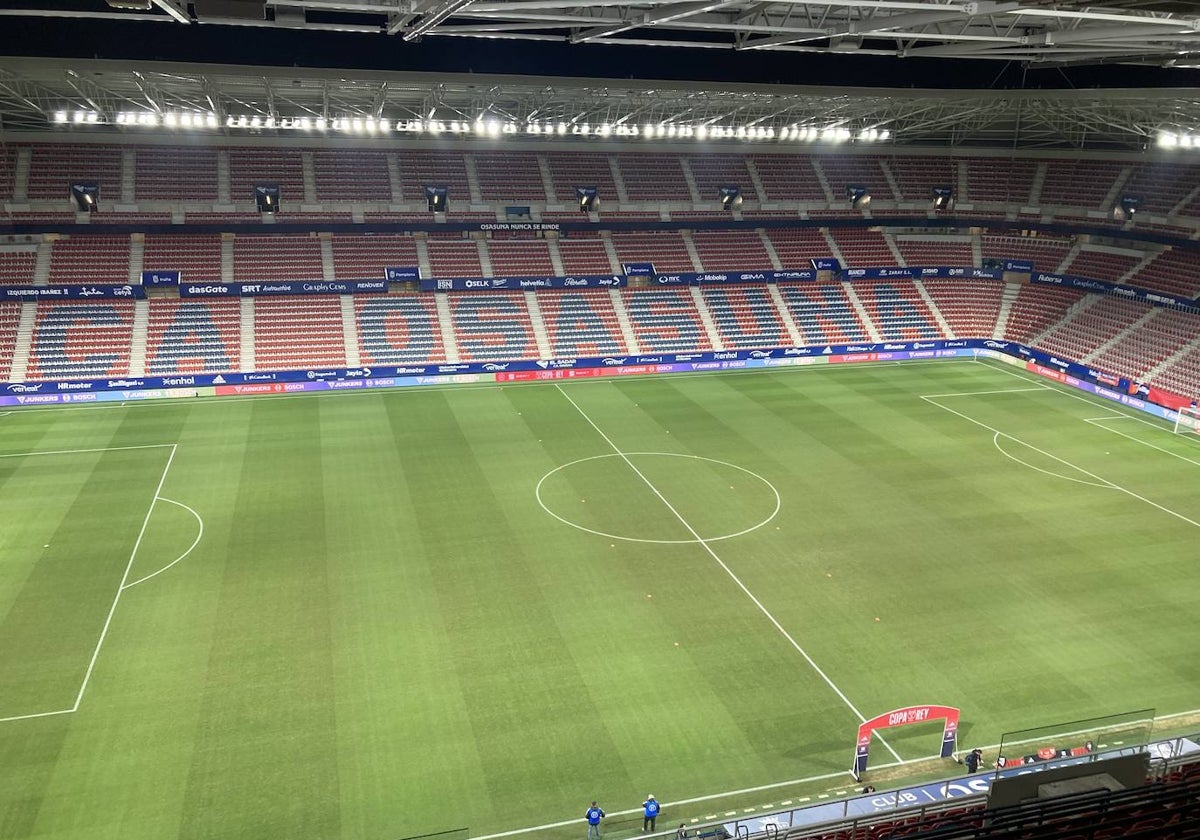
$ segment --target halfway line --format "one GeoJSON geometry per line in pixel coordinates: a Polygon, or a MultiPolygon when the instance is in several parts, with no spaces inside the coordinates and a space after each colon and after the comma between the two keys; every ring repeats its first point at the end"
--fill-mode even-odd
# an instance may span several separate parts
{"type": "MultiPolygon", "coordinates": [[[[592,420],[557,382],[556,387],[574,408],[648,487],[754,604],[791,645],[807,662],[862,723],[866,718],[769,611],[691,525],[629,458],[592,420]]],[[[904,760],[881,736],[880,741],[898,761],[904,760]]]]}

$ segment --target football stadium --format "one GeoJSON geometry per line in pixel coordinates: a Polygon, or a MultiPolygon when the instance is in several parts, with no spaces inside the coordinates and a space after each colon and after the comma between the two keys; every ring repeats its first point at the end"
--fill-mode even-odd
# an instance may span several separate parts
{"type": "Polygon", "coordinates": [[[1200,22],[1192,3],[1133,0],[823,0],[612,0],[29,0],[0,14],[0,840],[274,840],[882,840],[894,838],[1200,838],[1200,22]]]}

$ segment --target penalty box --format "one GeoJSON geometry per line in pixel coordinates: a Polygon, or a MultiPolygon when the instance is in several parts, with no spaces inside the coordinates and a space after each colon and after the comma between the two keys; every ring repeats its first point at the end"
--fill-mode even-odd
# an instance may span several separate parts
{"type": "Polygon", "coordinates": [[[75,711],[79,704],[165,479],[175,450],[174,443],[138,446],[38,451],[0,455],[0,507],[4,512],[5,526],[0,533],[0,722],[75,711]]]}

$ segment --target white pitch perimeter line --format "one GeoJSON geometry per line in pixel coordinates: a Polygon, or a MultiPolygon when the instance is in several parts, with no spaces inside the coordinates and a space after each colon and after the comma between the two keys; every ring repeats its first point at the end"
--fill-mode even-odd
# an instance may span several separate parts
{"type": "Polygon", "coordinates": [[[1200,466],[1200,462],[1150,443],[1132,435],[1105,426],[1099,421],[1113,419],[1130,419],[1122,415],[1116,418],[1105,418],[1089,419],[1084,421],[1091,425],[1096,426],[1112,433],[1126,438],[1142,445],[1195,465],[1200,466]]]}
{"type": "Polygon", "coordinates": [[[71,711],[77,711],[82,700],[120,599],[138,551],[147,529],[156,504],[160,500],[160,495],[177,450],[178,444],[171,444],[171,451],[159,481],[124,571],[121,581],[107,615],[80,688],[71,711]]]}
{"type": "Polygon", "coordinates": [[[150,445],[137,445],[61,450],[35,451],[29,452],[5,454],[0,454],[0,458],[10,458],[49,455],[72,454],[82,454],[113,451],[135,450],[173,447],[177,444],[154,444],[150,445]]]}
{"type": "Polygon", "coordinates": [[[998,436],[1007,438],[1053,460],[1072,468],[1102,483],[1107,487],[1115,489],[1164,512],[1194,527],[1200,528],[1200,523],[1134,492],[1112,482],[1070,462],[1032,445],[1012,435],[1008,434],[967,415],[927,398],[923,397],[927,402],[953,414],[993,433],[998,436]]]}
{"type": "MultiPolygon", "coordinates": [[[[705,540],[614,442],[606,435],[561,386],[556,384],[558,390],[576,410],[662,502],[694,538],[735,583],[791,645],[807,662],[862,723],[866,721],[865,717],[842,691],[818,665],[753,593],[746,586],[705,540]]],[[[902,761],[898,753],[880,736],[880,741],[897,760],[902,761]]]]}
{"type": "Polygon", "coordinates": [[[1021,393],[1054,390],[1045,386],[1037,387],[967,392],[961,392],[926,395],[922,395],[923,399],[927,398],[931,399],[936,398],[970,396],[977,396],[998,394],[1021,393]]]}
{"type": "Polygon", "coordinates": [[[200,542],[204,534],[204,522],[197,512],[188,505],[161,496],[158,500],[175,505],[190,512],[197,521],[199,525],[198,533],[193,542],[183,554],[165,566],[132,582],[123,585],[121,589],[127,589],[151,579],[165,572],[183,560],[187,558],[200,542]]]}
{"type": "Polygon", "coordinates": [[[0,723],[23,720],[55,716],[73,713],[76,710],[73,708],[61,710],[12,716],[0,718],[0,723]]]}

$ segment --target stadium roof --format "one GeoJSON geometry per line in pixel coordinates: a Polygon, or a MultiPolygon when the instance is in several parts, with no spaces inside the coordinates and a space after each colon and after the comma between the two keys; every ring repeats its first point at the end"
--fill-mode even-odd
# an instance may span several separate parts
{"type": "Polygon", "coordinates": [[[1194,66],[1200,59],[1200,14],[1195,3],[1169,0],[855,0],[447,0],[107,0],[26,0],[20,7],[0,10],[2,16],[159,21],[181,28],[208,24],[386,34],[407,41],[430,37],[482,38],[577,44],[616,44],[745,52],[763,51],[1015,61],[1066,66],[1116,62],[1168,66],[1194,66]]]}
{"type": "Polygon", "coordinates": [[[79,135],[118,132],[131,136],[166,131],[255,135],[419,133],[518,135],[523,139],[646,138],[647,125],[660,137],[739,141],[813,143],[871,140],[878,145],[1141,151],[1165,130],[1183,136],[1200,126],[1200,90],[1184,89],[972,91],[889,88],[849,88],[361,71],[181,64],[0,58],[0,127],[8,131],[55,131],[79,135]]]}

